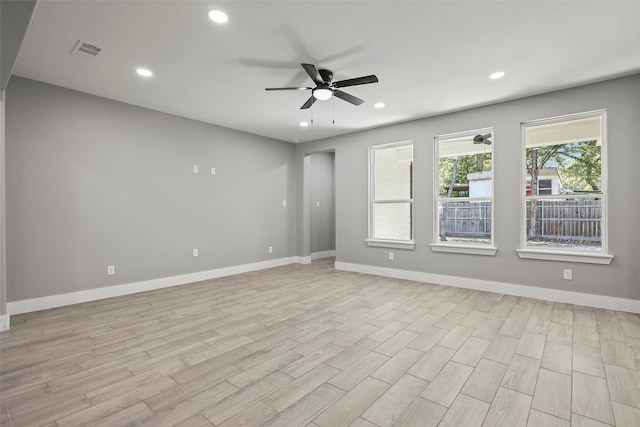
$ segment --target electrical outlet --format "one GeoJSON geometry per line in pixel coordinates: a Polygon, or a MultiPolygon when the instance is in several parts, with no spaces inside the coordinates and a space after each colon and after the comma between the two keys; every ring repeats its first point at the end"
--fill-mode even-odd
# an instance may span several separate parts
{"type": "Polygon", "coordinates": [[[113,265],[109,265],[107,268],[107,275],[112,276],[110,275],[115,275],[115,266],[113,265]]]}
{"type": "Polygon", "coordinates": [[[216,175],[216,169],[215,167],[211,167],[211,175],[216,175]]]}
{"type": "Polygon", "coordinates": [[[320,201],[317,201],[316,203],[316,207],[319,208],[320,206],[320,201]]]}
{"type": "Polygon", "coordinates": [[[268,247],[268,252],[271,253],[273,253],[273,247],[271,246],[268,247]]]}
{"type": "Polygon", "coordinates": [[[570,269],[564,269],[563,272],[563,279],[566,280],[572,280],[572,270],[570,269]]]}
{"type": "Polygon", "coordinates": [[[192,168],[193,173],[196,174],[198,173],[198,165],[193,165],[192,168]]]}
{"type": "Polygon", "coordinates": [[[287,201],[285,200],[282,201],[282,206],[285,207],[287,206],[287,201]]]}
{"type": "Polygon", "coordinates": [[[391,261],[395,260],[394,259],[394,254],[393,252],[389,252],[388,255],[388,259],[391,261]]]}
{"type": "Polygon", "coordinates": [[[198,257],[199,253],[199,252],[198,248],[194,248],[192,251],[194,257],[198,257]]]}

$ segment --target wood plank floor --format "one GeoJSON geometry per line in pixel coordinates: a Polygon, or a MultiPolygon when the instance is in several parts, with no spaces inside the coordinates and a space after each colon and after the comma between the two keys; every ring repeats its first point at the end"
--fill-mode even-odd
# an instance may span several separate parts
{"type": "Polygon", "coordinates": [[[10,317],[12,329],[0,334],[0,424],[4,426],[288,426],[569,426],[640,426],[640,315],[333,270],[333,258],[306,265],[291,265],[187,285],[10,317]]]}

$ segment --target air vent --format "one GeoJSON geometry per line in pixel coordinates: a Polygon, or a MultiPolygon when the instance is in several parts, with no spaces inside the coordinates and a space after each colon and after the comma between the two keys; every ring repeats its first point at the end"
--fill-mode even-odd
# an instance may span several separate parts
{"type": "Polygon", "coordinates": [[[102,52],[102,48],[99,47],[93,44],[87,43],[79,39],[71,53],[88,58],[95,59],[102,52]]]}

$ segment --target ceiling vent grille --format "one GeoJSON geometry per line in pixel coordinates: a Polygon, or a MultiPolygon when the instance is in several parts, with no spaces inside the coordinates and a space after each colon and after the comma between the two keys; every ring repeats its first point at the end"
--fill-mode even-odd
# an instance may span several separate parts
{"type": "Polygon", "coordinates": [[[94,59],[99,56],[103,49],[93,44],[87,43],[79,39],[71,53],[88,58],[94,59]]]}

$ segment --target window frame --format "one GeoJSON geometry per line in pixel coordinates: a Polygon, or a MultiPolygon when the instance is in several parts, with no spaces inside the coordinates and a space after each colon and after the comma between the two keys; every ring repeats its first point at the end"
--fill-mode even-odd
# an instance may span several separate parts
{"type": "Polygon", "coordinates": [[[434,137],[433,152],[434,164],[433,179],[433,237],[430,247],[433,252],[440,252],[457,253],[477,255],[494,256],[498,250],[495,244],[495,154],[494,146],[496,133],[494,126],[458,132],[438,135],[434,137]],[[440,158],[439,156],[441,140],[451,139],[490,133],[491,133],[492,143],[490,147],[491,157],[491,169],[490,173],[491,185],[491,195],[482,197],[464,197],[448,198],[440,196],[440,158]],[[454,242],[454,243],[443,242],[439,241],[440,229],[439,203],[443,201],[466,201],[479,201],[486,200],[491,201],[491,240],[489,244],[467,243],[454,242]]]}
{"type": "Polygon", "coordinates": [[[609,264],[614,257],[608,251],[608,156],[607,109],[603,109],[576,113],[533,120],[521,123],[521,173],[519,189],[520,193],[520,248],[516,250],[520,258],[598,264],[609,264]],[[588,118],[600,117],[601,157],[601,175],[600,192],[596,193],[553,195],[527,195],[525,190],[527,181],[527,128],[588,118]],[[602,202],[601,210],[602,214],[600,226],[601,234],[601,249],[594,251],[585,251],[557,248],[533,248],[527,246],[527,206],[527,200],[559,199],[579,199],[600,198],[602,202]]]}
{"type": "MultiPolygon", "coordinates": [[[[412,146],[412,167],[415,172],[415,156],[413,156],[414,140],[404,140],[401,141],[370,146],[368,148],[368,237],[365,241],[368,246],[373,247],[382,247],[398,249],[407,249],[411,250],[415,248],[414,233],[415,228],[414,225],[415,218],[414,205],[414,198],[406,199],[398,199],[379,201],[375,200],[375,151],[378,150],[396,147],[408,146],[412,146]],[[409,203],[411,211],[411,238],[408,240],[375,238],[373,234],[374,230],[374,205],[377,203],[409,203]]],[[[411,194],[413,197],[414,181],[414,177],[415,173],[412,173],[410,180],[411,194]]]]}

